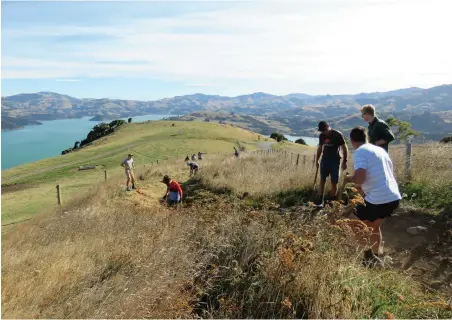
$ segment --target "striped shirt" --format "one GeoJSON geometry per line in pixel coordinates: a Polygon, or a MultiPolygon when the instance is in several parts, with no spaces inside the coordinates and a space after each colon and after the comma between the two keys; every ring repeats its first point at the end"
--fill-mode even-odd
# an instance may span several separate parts
{"type": "Polygon", "coordinates": [[[402,199],[393,172],[393,164],[387,153],[383,148],[367,143],[360,146],[354,153],[354,170],[362,169],[366,169],[366,177],[362,187],[365,194],[365,200],[372,204],[383,204],[402,199]]]}

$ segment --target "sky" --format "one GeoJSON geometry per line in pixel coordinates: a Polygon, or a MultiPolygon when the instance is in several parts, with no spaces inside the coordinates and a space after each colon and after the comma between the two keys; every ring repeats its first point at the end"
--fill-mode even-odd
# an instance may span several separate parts
{"type": "Polygon", "coordinates": [[[335,94],[383,91],[416,86],[425,88],[452,82],[452,44],[450,40],[452,0],[311,0],[307,1],[260,1],[240,2],[228,1],[180,2],[168,1],[76,2],[2,1],[1,8],[2,29],[1,50],[2,96],[28,92],[51,91],[83,98],[113,98],[151,100],[179,95],[199,93],[233,96],[258,92],[282,95],[297,92],[312,94],[335,94]]]}

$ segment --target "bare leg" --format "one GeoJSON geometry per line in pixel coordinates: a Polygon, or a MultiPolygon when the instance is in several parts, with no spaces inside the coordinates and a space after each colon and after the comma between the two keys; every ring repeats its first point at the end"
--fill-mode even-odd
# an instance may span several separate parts
{"type": "Polygon", "coordinates": [[[130,178],[130,173],[128,173],[127,176],[126,187],[128,187],[131,179],[130,178]]]}
{"type": "Polygon", "coordinates": [[[382,222],[382,219],[378,219],[372,222],[368,221],[362,221],[368,226],[366,227],[371,228],[370,241],[372,252],[377,255],[378,255],[381,242],[382,238],[381,229],[380,227],[382,222]]]}
{"type": "Polygon", "coordinates": [[[135,179],[134,172],[130,172],[130,177],[132,184],[133,188],[135,185],[135,179]]]}
{"type": "Polygon", "coordinates": [[[331,186],[331,192],[332,196],[336,196],[337,194],[337,183],[332,183],[331,186]]]}

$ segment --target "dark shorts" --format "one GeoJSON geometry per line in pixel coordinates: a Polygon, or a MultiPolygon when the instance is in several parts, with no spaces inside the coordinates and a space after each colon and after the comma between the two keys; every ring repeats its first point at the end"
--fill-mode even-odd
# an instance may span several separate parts
{"type": "Polygon", "coordinates": [[[328,160],[323,160],[322,158],[320,165],[320,176],[322,181],[326,181],[326,180],[330,175],[331,177],[331,182],[335,184],[337,184],[339,180],[340,160],[339,161],[335,160],[334,161],[328,160]]]}
{"type": "Polygon", "coordinates": [[[399,204],[399,200],[397,200],[392,202],[383,204],[372,204],[366,201],[364,205],[358,205],[356,208],[356,216],[362,221],[366,220],[372,222],[378,219],[383,219],[389,217],[393,214],[394,210],[398,208],[399,204]]]}

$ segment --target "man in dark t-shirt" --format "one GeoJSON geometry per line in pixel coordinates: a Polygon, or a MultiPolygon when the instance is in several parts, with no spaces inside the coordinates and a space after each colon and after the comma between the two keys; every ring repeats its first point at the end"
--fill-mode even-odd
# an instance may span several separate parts
{"type": "Polygon", "coordinates": [[[347,163],[348,151],[343,134],[340,132],[331,128],[325,121],[321,121],[318,126],[318,131],[322,132],[319,136],[319,145],[317,151],[317,167],[320,168],[320,195],[323,194],[327,177],[331,175],[332,191],[332,197],[335,198],[337,193],[337,186],[339,179],[339,170],[341,157],[339,149],[341,148],[343,153],[342,170],[347,170],[347,163]]]}

